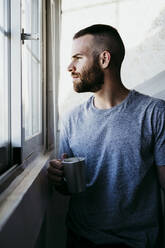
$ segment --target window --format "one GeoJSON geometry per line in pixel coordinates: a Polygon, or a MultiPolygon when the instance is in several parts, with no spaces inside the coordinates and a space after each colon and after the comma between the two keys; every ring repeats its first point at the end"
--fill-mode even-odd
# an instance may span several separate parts
{"type": "Polygon", "coordinates": [[[1,0],[0,3],[0,83],[0,171],[1,179],[4,174],[2,173],[9,168],[12,168],[10,170],[20,164],[32,154],[36,154],[43,150],[43,114],[43,91],[42,87],[44,84],[42,74],[43,76],[44,69],[42,63],[42,19],[42,0],[1,0]]]}
{"type": "Polygon", "coordinates": [[[37,0],[22,0],[22,30],[23,34],[22,50],[22,90],[23,112],[23,141],[24,145],[23,152],[23,157],[26,158],[30,153],[35,152],[40,150],[42,146],[42,98],[41,65],[42,67],[41,58],[41,27],[41,17],[40,13],[41,5],[41,1],[37,0]]]}
{"type": "Polygon", "coordinates": [[[10,9],[10,2],[7,0],[1,0],[0,3],[0,55],[1,53],[0,60],[0,173],[1,173],[9,166],[10,150],[10,96],[10,62],[10,17],[9,13],[10,9]]]}
{"type": "Polygon", "coordinates": [[[40,30],[39,5],[39,1],[30,1],[22,0],[22,24],[23,30],[30,34],[33,34],[33,38],[37,40],[24,40],[22,48],[22,83],[23,91],[24,114],[25,141],[37,134],[41,132],[41,104],[42,104],[41,100],[40,65],[40,45],[39,36],[40,30]]]}

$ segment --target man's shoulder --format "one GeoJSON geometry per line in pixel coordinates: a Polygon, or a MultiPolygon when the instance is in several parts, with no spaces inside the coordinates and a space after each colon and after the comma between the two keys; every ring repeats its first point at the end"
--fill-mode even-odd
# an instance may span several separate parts
{"type": "Polygon", "coordinates": [[[160,99],[156,97],[141,93],[142,92],[135,91],[135,94],[137,99],[139,103],[140,104],[144,106],[145,104],[147,108],[148,107],[156,110],[165,110],[165,100],[161,99],[160,99]]]}

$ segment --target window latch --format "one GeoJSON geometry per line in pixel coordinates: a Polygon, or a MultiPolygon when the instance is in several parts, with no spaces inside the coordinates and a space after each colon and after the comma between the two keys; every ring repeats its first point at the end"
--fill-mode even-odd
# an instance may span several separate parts
{"type": "Polygon", "coordinates": [[[25,33],[24,31],[24,27],[22,30],[21,36],[22,44],[24,44],[24,41],[27,40],[39,40],[39,33],[35,33],[33,34],[29,33],[25,33]]]}

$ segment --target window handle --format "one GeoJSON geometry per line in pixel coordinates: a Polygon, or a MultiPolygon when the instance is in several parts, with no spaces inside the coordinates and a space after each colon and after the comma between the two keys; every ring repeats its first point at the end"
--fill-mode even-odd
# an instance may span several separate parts
{"type": "Polygon", "coordinates": [[[24,32],[24,27],[22,30],[21,36],[22,44],[24,44],[24,40],[39,40],[39,33],[33,33],[35,34],[27,33],[24,32]]]}

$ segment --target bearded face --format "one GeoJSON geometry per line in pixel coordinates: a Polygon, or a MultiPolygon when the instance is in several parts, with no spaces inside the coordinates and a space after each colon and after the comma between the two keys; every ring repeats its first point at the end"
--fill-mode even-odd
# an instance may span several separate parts
{"type": "Polygon", "coordinates": [[[104,76],[103,72],[100,67],[98,60],[98,58],[94,58],[93,63],[90,67],[84,66],[84,67],[80,73],[76,73],[72,72],[73,82],[73,86],[75,91],[79,93],[86,92],[96,92],[100,90],[101,89],[104,82],[104,76]]]}

